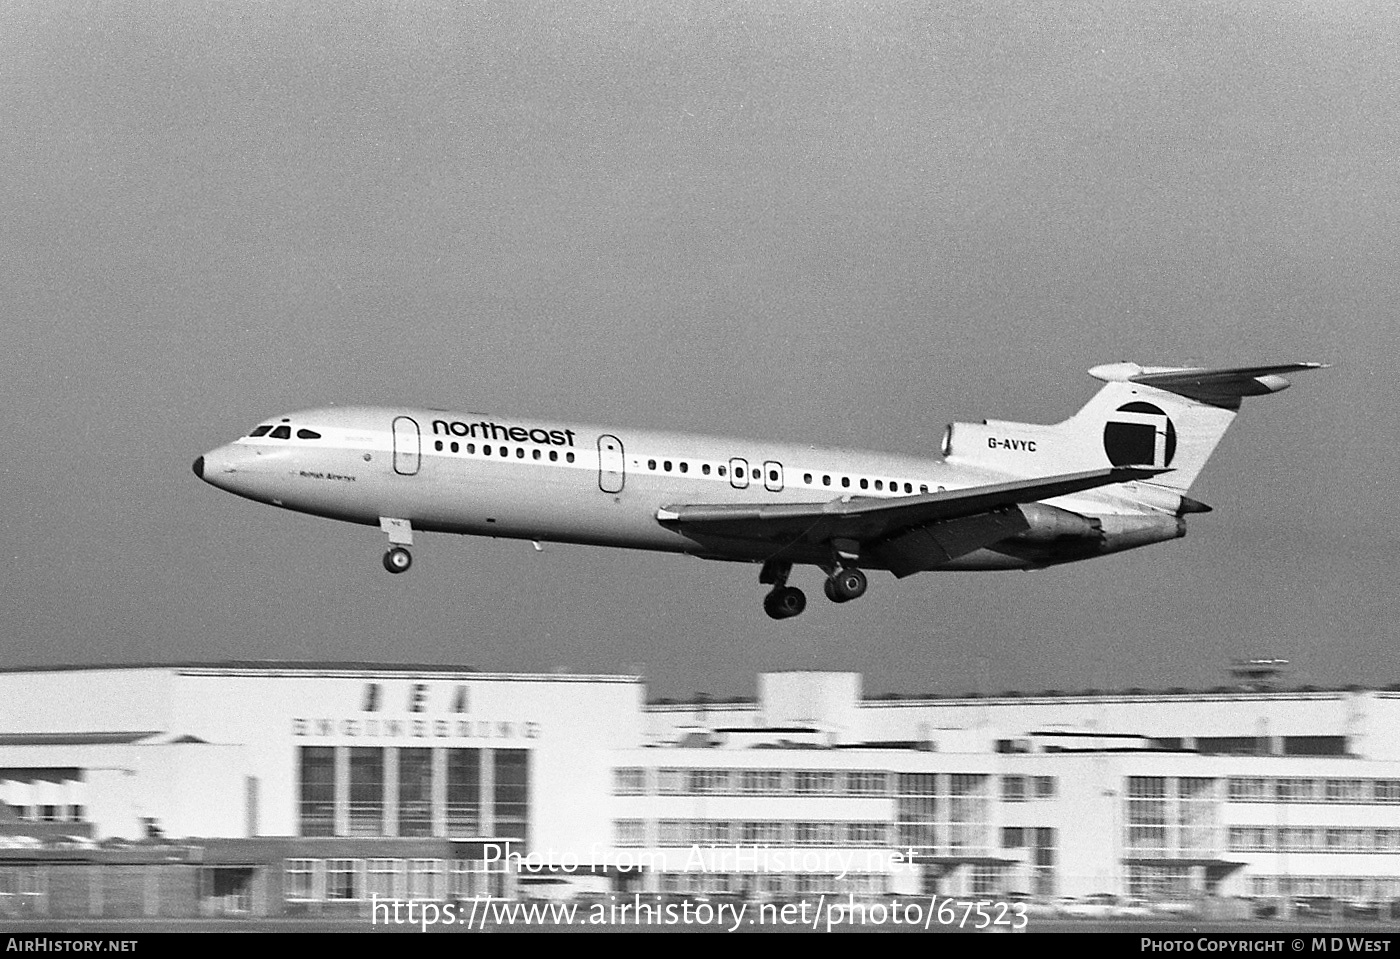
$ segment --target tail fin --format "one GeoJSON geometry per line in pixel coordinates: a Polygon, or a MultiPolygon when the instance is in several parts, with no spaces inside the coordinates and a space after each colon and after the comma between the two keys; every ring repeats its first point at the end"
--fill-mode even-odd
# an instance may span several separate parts
{"type": "Polygon", "coordinates": [[[949,458],[1004,473],[1028,476],[1128,465],[1152,466],[1169,470],[1149,482],[1184,497],[1233,420],[1243,397],[1278,392],[1291,384],[1280,374],[1318,368],[1325,364],[1307,363],[1228,369],[1142,367],[1132,362],[1099,365],[1088,372],[1107,384],[1073,417],[1052,426],[989,420],[981,424],[952,424],[945,435],[944,454],[949,458]]]}

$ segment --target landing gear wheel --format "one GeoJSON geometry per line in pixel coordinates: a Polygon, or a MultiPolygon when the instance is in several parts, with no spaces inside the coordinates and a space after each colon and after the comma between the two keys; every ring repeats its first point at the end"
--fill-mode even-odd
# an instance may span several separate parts
{"type": "Polygon", "coordinates": [[[864,573],[857,568],[844,568],[839,570],[827,580],[826,590],[828,597],[837,602],[847,602],[861,597],[867,589],[868,581],[864,573]]]}
{"type": "Polygon", "coordinates": [[[406,571],[412,566],[412,557],[407,549],[400,547],[392,547],[384,554],[383,563],[385,569],[391,573],[398,574],[406,571]]]}
{"type": "Polygon", "coordinates": [[[836,591],[835,582],[829,578],[824,581],[823,587],[826,596],[832,603],[842,603],[846,601],[836,591]]]}
{"type": "Polygon", "coordinates": [[[782,586],[774,589],[765,596],[763,605],[766,613],[773,619],[787,619],[798,615],[805,609],[806,601],[805,594],[799,589],[795,587],[782,586]]]}

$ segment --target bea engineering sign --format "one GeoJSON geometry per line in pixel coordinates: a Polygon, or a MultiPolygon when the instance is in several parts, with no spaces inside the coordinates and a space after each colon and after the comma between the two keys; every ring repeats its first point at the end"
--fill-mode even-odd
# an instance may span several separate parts
{"type": "Polygon", "coordinates": [[[537,722],[488,718],[472,715],[472,688],[464,684],[391,683],[369,682],[362,686],[359,714],[334,716],[293,716],[291,736],[302,739],[337,740],[393,740],[403,742],[482,740],[533,740],[541,738],[541,725],[537,722]]]}

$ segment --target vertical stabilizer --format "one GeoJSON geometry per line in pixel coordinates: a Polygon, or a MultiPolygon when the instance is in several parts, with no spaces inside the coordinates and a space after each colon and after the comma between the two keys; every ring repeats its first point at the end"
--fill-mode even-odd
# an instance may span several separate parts
{"type": "Polygon", "coordinates": [[[945,437],[944,452],[948,459],[1018,476],[1046,475],[1115,466],[1147,466],[1168,470],[1149,482],[1181,495],[1189,490],[1237,414],[1242,397],[1278,392],[1290,384],[1281,374],[1321,367],[1314,363],[1230,369],[1146,368],[1133,363],[1116,363],[1094,367],[1089,373],[1107,384],[1073,417],[1052,426],[989,420],[981,424],[953,423],[945,437]]]}

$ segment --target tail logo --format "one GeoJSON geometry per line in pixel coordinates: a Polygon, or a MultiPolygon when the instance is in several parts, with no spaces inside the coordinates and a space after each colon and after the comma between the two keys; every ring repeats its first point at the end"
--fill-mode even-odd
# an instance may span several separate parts
{"type": "Polygon", "coordinates": [[[1103,437],[1104,447],[1110,461],[1114,466],[1147,465],[1164,468],[1170,465],[1176,451],[1176,433],[1173,423],[1163,410],[1147,402],[1137,401],[1122,405],[1105,424],[1103,437]]]}

